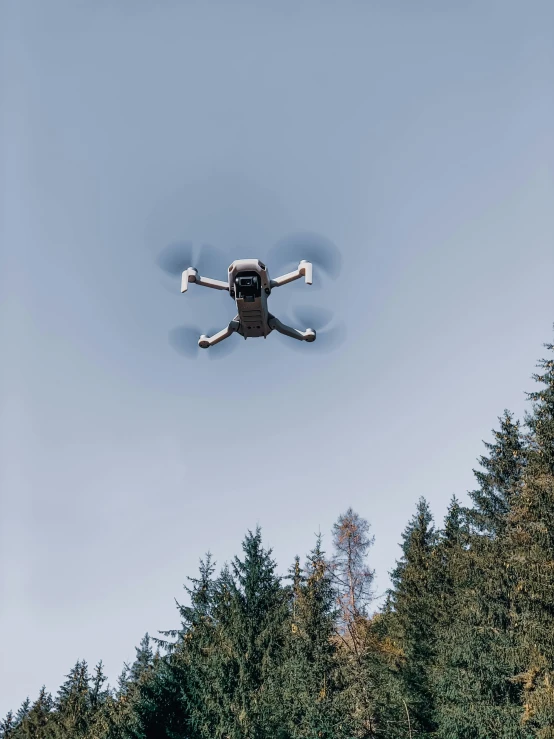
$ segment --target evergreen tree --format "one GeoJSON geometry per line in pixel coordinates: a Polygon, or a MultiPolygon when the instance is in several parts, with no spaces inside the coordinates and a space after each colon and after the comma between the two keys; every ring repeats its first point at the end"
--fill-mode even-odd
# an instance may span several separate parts
{"type": "Polygon", "coordinates": [[[500,425],[499,430],[493,430],[494,443],[483,442],[488,452],[488,456],[482,455],[479,460],[482,469],[473,471],[480,486],[469,494],[474,506],[466,510],[466,515],[476,531],[492,539],[503,533],[512,502],[520,492],[525,460],[525,447],[518,420],[514,423],[512,414],[506,409],[499,420],[500,425]]]}
{"type": "Polygon", "coordinates": [[[93,712],[100,710],[109,697],[110,693],[109,689],[104,687],[107,680],[104,670],[102,660],[96,665],[94,674],[91,681],[91,686],[89,696],[89,701],[90,707],[93,712]]]}
{"type": "Polygon", "coordinates": [[[16,726],[20,726],[28,715],[30,710],[30,700],[28,696],[23,702],[21,706],[18,710],[16,714],[15,721],[16,726]]]}
{"type": "MultiPolygon", "coordinates": [[[[552,739],[554,735],[554,611],[554,359],[544,359],[539,362],[540,373],[533,374],[534,380],[543,387],[527,395],[532,402],[532,411],[526,414],[528,452],[522,492],[511,514],[508,538],[511,550],[510,567],[515,575],[513,624],[518,638],[518,656],[524,665],[520,677],[524,692],[524,726],[538,739],[552,739]]],[[[546,344],[547,350],[554,351],[554,345],[546,344]]]]}
{"type": "Polygon", "coordinates": [[[219,579],[214,601],[214,613],[217,637],[214,649],[218,649],[214,684],[218,687],[220,712],[219,724],[222,736],[226,734],[232,739],[273,739],[280,731],[277,702],[280,688],[277,678],[277,671],[282,657],[288,608],[286,593],[275,573],[276,564],[271,558],[271,550],[264,550],[261,541],[261,531],[258,526],[255,533],[248,532],[243,542],[244,560],[234,557],[232,569],[224,568],[219,579]]]}
{"type": "Polygon", "coordinates": [[[391,575],[393,587],[390,592],[390,602],[393,614],[390,618],[391,632],[395,637],[396,644],[402,649],[405,659],[400,671],[405,697],[406,710],[414,737],[433,732],[436,728],[434,717],[434,700],[430,670],[435,656],[437,612],[436,590],[433,578],[432,557],[437,539],[431,512],[425,498],[420,498],[416,511],[403,534],[402,555],[391,575]]]}
{"type": "Polygon", "coordinates": [[[56,726],[55,735],[56,739],[76,739],[86,736],[90,720],[89,710],[90,700],[90,681],[87,662],[83,660],[77,662],[60,688],[55,702],[56,714],[56,726]]]}
{"type": "Polygon", "coordinates": [[[493,431],[494,443],[485,443],[489,455],[480,457],[481,470],[473,471],[480,488],[470,493],[474,507],[462,509],[458,506],[450,509],[438,550],[443,554],[438,564],[443,574],[436,663],[433,672],[437,697],[436,717],[441,737],[452,739],[461,735],[470,739],[487,739],[492,735],[502,739],[525,739],[520,725],[521,709],[521,690],[513,679],[517,673],[514,649],[515,643],[511,623],[512,573],[507,565],[509,550],[505,535],[511,509],[521,492],[521,483],[525,460],[524,445],[519,426],[509,412],[505,411],[498,431],[493,431]]]}
{"type": "Polygon", "coordinates": [[[199,578],[187,578],[193,585],[184,587],[190,597],[190,607],[177,603],[181,619],[181,628],[162,632],[164,636],[171,637],[174,641],[156,640],[170,654],[170,659],[166,660],[160,677],[168,683],[178,686],[178,696],[181,706],[181,715],[189,726],[187,739],[201,739],[214,737],[225,723],[222,719],[221,694],[221,682],[227,678],[221,670],[221,658],[215,646],[218,638],[215,619],[213,613],[217,584],[214,579],[215,564],[209,551],[205,560],[200,560],[199,578]]]}
{"type": "MultiPolygon", "coordinates": [[[[532,411],[527,413],[525,419],[528,430],[530,476],[535,477],[542,475],[550,477],[554,476],[554,358],[539,360],[537,367],[542,371],[533,374],[533,380],[543,387],[535,391],[526,394],[532,403],[532,411]]],[[[549,351],[554,353],[554,344],[546,343],[545,348],[549,351]]]]}
{"type": "Polygon", "coordinates": [[[150,644],[150,638],[148,633],[146,633],[141,641],[140,645],[136,649],[136,657],[134,662],[129,671],[129,679],[133,682],[137,682],[142,674],[152,666],[154,656],[152,648],[150,644]]]}
{"type": "Polygon", "coordinates": [[[194,735],[190,729],[190,719],[186,697],[186,677],[176,668],[174,655],[163,657],[158,654],[154,655],[151,668],[142,672],[137,682],[137,695],[134,705],[134,715],[136,720],[129,727],[129,736],[135,739],[193,739],[194,735]]]}
{"type": "Polygon", "coordinates": [[[336,618],[338,613],[332,576],[321,547],[321,535],[318,535],[314,549],[309,554],[305,570],[301,568],[298,556],[290,575],[293,585],[288,589],[291,608],[288,622],[285,652],[280,671],[281,675],[280,682],[282,691],[281,704],[287,711],[282,712],[281,727],[283,735],[295,739],[310,739],[317,736],[326,739],[336,739],[346,735],[345,705],[342,700],[338,653],[338,646],[334,639],[336,618]]]}
{"type": "Polygon", "coordinates": [[[359,719],[360,710],[356,710],[356,704],[348,710],[353,726],[352,736],[374,739],[403,739],[411,736],[411,720],[404,698],[404,689],[401,677],[401,671],[405,662],[403,651],[395,640],[395,632],[394,625],[391,621],[392,612],[390,599],[387,599],[381,612],[376,613],[363,624],[363,630],[360,625],[362,652],[361,668],[357,675],[357,682],[362,681],[367,688],[370,699],[370,712],[365,715],[370,718],[362,722],[359,719]]]}
{"type": "Polygon", "coordinates": [[[52,736],[53,732],[53,712],[54,702],[51,695],[47,692],[45,686],[43,686],[36,701],[31,707],[26,720],[28,736],[34,739],[46,739],[52,736]]]}
{"type": "Polygon", "coordinates": [[[14,735],[15,730],[16,726],[16,721],[11,710],[10,710],[0,724],[0,739],[11,739],[14,735]]]}

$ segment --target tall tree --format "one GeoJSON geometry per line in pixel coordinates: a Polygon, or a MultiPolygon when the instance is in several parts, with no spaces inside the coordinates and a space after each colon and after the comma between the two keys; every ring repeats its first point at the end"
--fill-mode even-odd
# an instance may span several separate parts
{"type": "Polygon", "coordinates": [[[341,633],[348,634],[356,649],[356,634],[355,625],[358,619],[367,615],[367,609],[373,597],[373,589],[374,571],[367,566],[366,560],[369,549],[374,544],[374,537],[368,535],[370,524],[350,507],[345,514],[341,515],[333,526],[333,544],[335,552],[331,562],[331,570],[337,595],[337,603],[339,607],[339,622],[341,633]]]}
{"type": "Polygon", "coordinates": [[[276,572],[276,564],[271,557],[272,550],[264,550],[261,539],[261,528],[257,527],[255,533],[249,531],[242,544],[245,559],[233,558],[231,569],[224,568],[219,579],[214,601],[214,615],[217,625],[217,641],[220,657],[217,681],[220,687],[221,719],[226,725],[223,731],[232,739],[268,739],[275,737],[280,729],[276,702],[279,692],[277,672],[282,656],[288,608],[286,593],[276,572]]]}
{"type": "Polygon", "coordinates": [[[325,739],[338,739],[346,734],[347,724],[342,691],[338,647],[334,639],[336,618],[338,614],[332,577],[321,543],[321,535],[318,535],[315,546],[308,556],[305,568],[301,568],[298,556],[290,574],[292,584],[289,589],[291,606],[284,658],[280,667],[281,705],[286,710],[282,712],[281,727],[284,735],[296,739],[311,739],[316,736],[325,739]]]}
{"type": "Polygon", "coordinates": [[[34,739],[47,739],[52,736],[53,730],[53,712],[54,702],[51,695],[46,690],[44,685],[40,691],[38,698],[33,704],[26,719],[28,736],[34,739]]]}
{"type": "Polygon", "coordinates": [[[29,713],[31,704],[29,697],[27,697],[23,702],[16,714],[15,719],[16,726],[21,725],[29,713]]]}
{"type": "Polygon", "coordinates": [[[181,705],[181,715],[187,717],[190,739],[206,739],[217,735],[221,722],[221,682],[226,679],[220,668],[221,659],[216,646],[217,634],[215,618],[213,614],[217,584],[214,578],[215,564],[209,551],[204,560],[200,560],[199,578],[187,577],[192,586],[183,586],[190,598],[190,605],[177,604],[181,619],[181,628],[162,632],[165,637],[169,637],[174,641],[156,640],[171,655],[157,676],[161,679],[178,687],[178,698],[181,705]]]}
{"type": "Polygon", "coordinates": [[[433,578],[432,557],[437,538],[430,509],[425,499],[420,497],[416,511],[402,535],[402,556],[391,574],[392,586],[390,593],[390,602],[394,616],[391,617],[392,631],[405,657],[400,673],[405,693],[406,710],[410,717],[410,725],[414,737],[433,732],[436,728],[434,717],[434,700],[430,670],[435,656],[437,612],[436,587],[433,578]]]}
{"type": "MultiPolygon", "coordinates": [[[[524,725],[539,739],[552,739],[554,732],[554,634],[552,627],[554,616],[554,359],[541,359],[538,366],[541,371],[532,375],[540,388],[528,394],[533,409],[526,416],[528,451],[522,492],[510,516],[509,540],[511,551],[510,566],[515,576],[513,622],[519,645],[519,656],[524,665],[520,677],[524,690],[524,725]]],[[[554,345],[547,343],[546,348],[552,353],[554,345]]]]}
{"type": "Polygon", "coordinates": [[[129,679],[133,682],[137,683],[142,673],[151,667],[153,663],[154,655],[150,642],[150,637],[148,633],[146,633],[140,643],[139,647],[135,647],[136,653],[136,657],[129,671],[129,679]]]}
{"type": "Polygon", "coordinates": [[[439,613],[436,644],[437,652],[433,669],[436,716],[440,736],[449,739],[462,736],[472,739],[488,739],[491,735],[501,739],[525,739],[520,727],[521,705],[521,691],[513,680],[517,672],[513,659],[514,640],[510,627],[510,600],[509,577],[501,559],[497,559],[499,543],[480,535],[471,550],[451,548],[447,562],[442,562],[448,580],[439,613]]]}
{"type": "Polygon", "coordinates": [[[175,668],[175,653],[162,657],[158,654],[154,655],[152,667],[141,673],[137,683],[137,694],[133,707],[135,722],[129,722],[129,736],[135,739],[194,739],[195,735],[191,730],[186,693],[187,683],[181,672],[175,668]]]}
{"type": "Polygon", "coordinates": [[[56,739],[78,739],[86,736],[90,721],[89,705],[90,695],[90,680],[87,662],[83,660],[77,662],[66,678],[59,690],[55,701],[56,715],[56,739]]]}
{"type": "Polygon", "coordinates": [[[376,708],[380,691],[380,682],[376,669],[379,665],[371,659],[370,653],[375,645],[375,639],[369,627],[368,612],[373,596],[374,571],[368,566],[367,559],[370,547],[374,544],[374,537],[369,535],[370,523],[350,507],[333,525],[333,541],[334,553],[329,566],[336,595],[338,614],[336,633],[340,656],[343,679],[347,686],[344,697],[347,702],[351,723],[351,729],[359,737],[373,737],[376,730],[376,708]]]}
{"type": "Polygon", "coordinates": [[[466,510],[466,514],[475,531],[490,538],[495,538],[504,532],[512,503],[520,493],[525,462],[525,446],[519,421],[514,422],[512,413],[505,409],[503,416],[499,419],[499,429],[492,431],[494,442],[483,442],[489,454],[479,457],[481,469],[472,471],[480,487],[468,494],[474,505],[466,510]]]}
{"type": "Polygon", "coordinates": [[[10,710],[0,724],[0,739],[12,739],[15,731],[16,723],[15,718],[10,710]]]}

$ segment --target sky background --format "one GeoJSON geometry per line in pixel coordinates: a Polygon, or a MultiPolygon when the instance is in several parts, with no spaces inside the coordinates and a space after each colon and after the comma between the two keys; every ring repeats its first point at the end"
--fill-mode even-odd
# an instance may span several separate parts
{"type": "Polygon", "coordinates": [[[332,523],[350,506],[370,521],[376,540],[369,559],[383,593],[399,550],[400,535],[422,494],[429,500],[439,525],[453,493],[466,502],[476,461],[505,407],[522,417],[535,366],[554,323],[554,39],[552,2],[392,0],[388,2],[127,0],[1,0],[1,199],[0,714],[17,708],[28,694],[34,701],[43,682],[54,694],[76,659],[103,660],[112,684],[144,634],[178,625],[174,598],[186,599],[182,586],[209,549],[220,566],[238,553],[244,534],[258,524],[283,573],[312,547],[319,529],[330,553],[332,523]],[[294,304],[330,307],[347,326],[347,341],[335,353],[293,352],[275,336],[243,342],[223,361],[183,359],[168,344],[168,331],[182,323],[223,326],[235,315],[228,295],[198,288],[185,295],[156,268],[156,254],[174,240],[210,241],[236,258],[263,257],[285,235],[304,229],[320,233],[340,247],[344,267],[336,283],[316,275],[312,289],[299,282],[271,295],[272,312],[283,318],[294,304]]]}

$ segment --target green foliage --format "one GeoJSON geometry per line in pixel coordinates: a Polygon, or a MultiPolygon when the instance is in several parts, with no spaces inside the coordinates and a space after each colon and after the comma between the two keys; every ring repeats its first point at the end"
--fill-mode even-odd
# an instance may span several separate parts
{"type": "MultiPolygon", "coordinates": [[[[524,724],[536,739],[554,739],[554,631],[553,627],[554,609],[554,359],[543,359],[538,363],[542,372],[534,374],[534,379],[541,387],[529,395],[533,410],[526,415],[527,437],[527,462],[523,477],[522,491],[511,512],[507,537],[511,552],[509,564],[514,577],[513,604],[513,627],[516,633],[518,662],[523,664],[519,677],[524,693],[524,724]]],[[[547,349],[552,352],[554,345],[546,344],[547,349]]]]}
{"type": "Polygon", "coordinates": [[[146,633],[130,666],[125,665],[114,690],[108,686],[101,661],[90,675],[86,661],[76,661],[54,699],[43,687],[35,701],[25,700],[15,715],[11,712],[0,722],[0,739],[423,739],[554,739],[554,362],[553,358],[541,360],[524,427],[506,410],[474,473],[477,485],[465,507],[453,496],[441,529],[436,531],[428,503],[422,497],[402,536],[400,558],[391,574],[392,586],[382,607],[372,613],[374,574],[367,561],[373,538],[369,536],[369,523],[349,507],[333,526],[333,556],[327,561],[319,535],[302,568],[297,556],[284,586],[270,551],[263,548],[259,526],[242,540],[243,559],[236,557],[216,575],[210,553],[201,561],[199,574],[186,589],[190,604],[177,604],[181,625],[153,640],[146,633]]]}
{"type": "Polygon", "coordinates": [[[279,713],[285,707],[280,723],[281,728],[290,739],[310,739],[315,736],[328,739],[346,736],[345,706],[342,691],[340,668],[337,645],[334,639],[337,611],[332,576],[321,546],[321,536],[318,536],[314,549],[310,553],[303,571],[297,557],[290,576],[292,584],[289,590],[289,613],[286,623],[287,638],[281,666],[278,672],[281,689],[279,713]]]}
{"type": "Polygon", "coordinates": [[[415,513],[402,535],[402,555],[391,575],[393,587],[390,592],[390,604],[392,611],[390,616],[391,630],[395,643],[401,648],[404,658],[400,673],[407,710],[412,717],[413,735],[417,736],[432,732],[435,728],[434,713],[434,698],[431,685],[430,670],[436,651],[437,598],[438,590],[434,576],[433,559],[437,543],[437,536],[433,524],[433,518],[428,504],[424,498],[420,498],[415,513]]]}

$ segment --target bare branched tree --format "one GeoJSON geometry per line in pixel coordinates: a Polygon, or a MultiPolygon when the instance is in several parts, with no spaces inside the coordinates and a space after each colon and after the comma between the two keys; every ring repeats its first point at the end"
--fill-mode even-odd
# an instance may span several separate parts
{"type": "Polygon", "coordinates": [[[374,537],[369,535],[370,523],[350,508],[340,516],[333,527],[333,544],[335,552],[330,564],[337,595],[337,603],[339,607],[339,633],[343,636],[347,634],[357,643],[355,627],[360,618],[367,618],[369,605],[374,597],[373,587],[374,571],[367,566],[368,549],[374,544],[374,537]]]}

